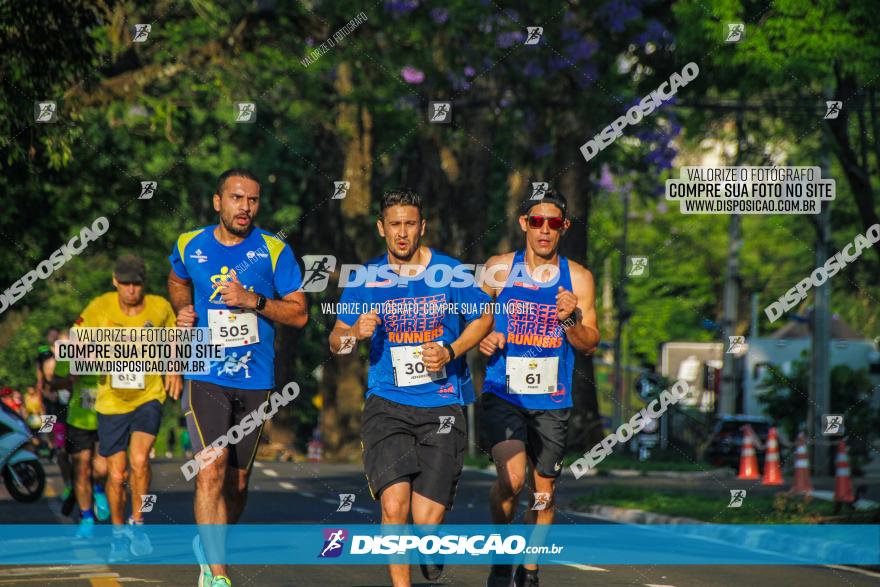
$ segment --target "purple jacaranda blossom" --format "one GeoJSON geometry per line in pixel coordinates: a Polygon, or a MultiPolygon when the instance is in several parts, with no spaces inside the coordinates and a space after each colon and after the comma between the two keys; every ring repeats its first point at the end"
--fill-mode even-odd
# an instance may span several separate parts
{"type": "Polygon", "coordinates": [[[515,44],[522,44],[525,39],[525,35],[523,31],[506,31],[498,34],[496,38],[496,45],[500,48],[507,48],[515,44]]]}
{"type": "Polygon", "coordinates": [[[452,84],[453,89],[456,91],[466,91],[470,89],[471,85],[469,81],[462,77],[451,73],[448,77],[452,84]]]}
{"type": "Polygon", "coordinates": [[[608,191],[615,191],[616,187],[614,181],[614,177],[611,173],[609,168],[607,164],[603,164],[601,170],[601,175],[598,184],[601,189],[608,191]]]}
{"type": "Polygon", "coordinates": [[[430,15],[434,22],[438,24],[443,24],[448,21],[449,14],[447,10],[442,8],[435,8],[430,11],[430,15]]]}
{"type": "Polygon", "coordinates": [[[634,42],[636,45],[643,46],[649,42],[657,45],[666,44],[672,41],[673,37],[671,33],[659,21],[651,19],[647,24],[644,31],[640,33],[635,37],[634,42]]]}
{"type": "Polygon", "coordinates": [[[587,63],[579,66],[578,69],[578,74],[575,79],[580,89],[586,89],[595,83],[597,79],[598,73],[597,67],[595,63],[587,63]]]}
{"type": "Polygon", "coordinates": [[[425,74],[420,70],[414,67],[410,66],[406,66],[401,70],[401,74],[403,78],[407,83],[417,85],[422,83],[425,78],[425,74]]]}
{"type": "Polygon", "coordinates": [[[396,17],[411,12],[417,8],[419,4],[418,0],[388,0],[385,4],[385,9],[393,14],[396,17]]]}
{"type": "Polygon", "coordinates": [[[604,4],[596,10],[596,16],[602,22],[613,32],[617,33],[621,32],[625,29],[627,22],[639,18],[642,14],[637,5],[640,3],[630,0],[612,0],[604,4]]]}
{"type": "Polygon", "coordinates": [[[597,43],[584,39],[578,39],[564,48],[563,52],[572,62],[587,61],[595,54],[598,47],[597,43]]]}
{"type": "Polygon", "coordinates": [[[475,69],[471,66],[466,66],[464,69],[464,75],[468,77],[473,77],[476,73],[475,69]]]}
{"type": "Polygon", "coordinates": [[[540,77],[544,75],[544,70],[542,66],[535,60],[529,60],[523,69],[524,74],[529,77],[540,77]]]}
{"type": "Polygon", "coordinates": [[[533,155],[535,159],[539,159],[544,157],[552,152],[552,146],[549,142],[544,144],[540,145],[533,149],[533,155]]]}

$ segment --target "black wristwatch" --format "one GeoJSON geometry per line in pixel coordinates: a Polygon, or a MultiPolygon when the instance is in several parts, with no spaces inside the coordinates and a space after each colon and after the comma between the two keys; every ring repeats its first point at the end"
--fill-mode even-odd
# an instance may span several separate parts
{"type": "Polygon", "coordinates": [[[449,357],[449,362],[453,361],[456,355],[454,350],[450,344],[449,346],[445,347],[448,351],[449,357]]]}
{"type": "Polygon", "coordinates": [[[262,311],[265,307],[267,302],[267,298],[263,295],[259,295],[258,298],[255,308],[258,311],[262,311]]]}

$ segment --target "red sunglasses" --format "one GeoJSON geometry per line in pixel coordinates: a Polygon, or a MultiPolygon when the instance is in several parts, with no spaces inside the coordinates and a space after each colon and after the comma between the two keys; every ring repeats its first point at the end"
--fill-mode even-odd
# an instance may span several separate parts
{"type": "Polygon", "coordinates": [[[557,230],[561,229],[564,225],[565,219],[562,217],[549,217],[538,215],[530,215],[528,218],[528,223],[531,228],[541,228],[546,220],[550,229],[557,230]]]}

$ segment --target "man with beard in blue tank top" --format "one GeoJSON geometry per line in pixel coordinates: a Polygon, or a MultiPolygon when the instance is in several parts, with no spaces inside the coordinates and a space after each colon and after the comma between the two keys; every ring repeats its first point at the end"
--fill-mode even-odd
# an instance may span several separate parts
{"type": "MultiPolygon", "coordinates": [[[[543,199],[524,201],[519,220],[526,242],[525,249],[491,257],[486,264],[487,281],[483,288],[496,301],[494,330],[480,342],[480,351],[490,358],[481,397],[483,411],[481,425],[486,429],[498,475],[490,493],[491,514],[495,524],[509,524],[513,518],[520,491],[527,484],[532,494],[525,522],[550,525],[554,519],[554,481],[560,475],[572,402],[572,379],[576,352],[590,354],[596,350],[600,338],[594,309],[595,287],[591,271],[558,254],[562,236],[570,225],[565,197],[553,191],[547,191],[543,199]]],[[[538,587],[537,565],[527,563],[518,567],[514,575],[511,565],[493,565],[487,583],[488,587],[538,587]]]]}

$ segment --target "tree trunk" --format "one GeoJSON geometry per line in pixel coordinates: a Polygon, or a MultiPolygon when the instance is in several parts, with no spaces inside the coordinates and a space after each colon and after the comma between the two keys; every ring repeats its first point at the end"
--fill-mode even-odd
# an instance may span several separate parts
{"type": "MultiPolygon", "coordinates": [[[[870,181],[869,166],[864,167],[859,164],[858,157],[851,145],[848,133],[848,110],[845,104],[837,119],[830,119],[825,121],[836,144],[835,152],[841,163],[857,205],[864,230],[880,222],[875,206],[873,189],[870,181]]],[[[845,99],[855,93],[857,89],[854,78],[838,76],[838,85],[835,99],[845,99]]],[[[875,248],[875,253],[880,260],[880,248],[875,248]]]]}
{"type": "MultiPolygon", "coordinates": [[[[364,252],[376,249],[375,232],[369,231],[373,150],[372,129],[372,117],[364,105],[342,102],[337,119],[337,135],[349,139],[343,147],[345,155],[341,180],[350,182],[349,190],[339,206],[343,229],[335,232],[334,250],[346,255],[338,263],[364,262],[364,252]]],[[[348,355],[328,357],[320,373],[319,386],[322,402],[320,425],[326,458],[330,460],[355,461],[361,459],[360,438],[360,427],[365,387],[365,364],[358,352],[348,355]]],[[[354,85],[350,64],[344,63],[337,68],[336,90],[343,100],[353,93],[354,85]]],[[[325,191],[328,199],[332,193],[333,186],[328,184],[325,191]]]]}

